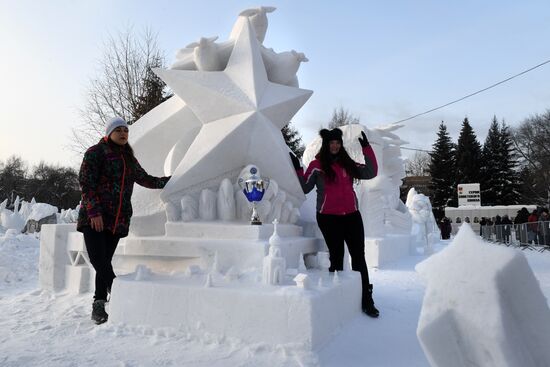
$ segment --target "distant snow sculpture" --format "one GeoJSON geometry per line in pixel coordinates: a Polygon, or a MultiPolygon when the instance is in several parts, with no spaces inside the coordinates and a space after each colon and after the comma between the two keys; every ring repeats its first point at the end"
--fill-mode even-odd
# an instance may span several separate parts
{"type": "Polygon", "coordinates": [[[411,234],[413,235],[413,240],[411,243],[411,253],[415,251],[417,245],[421,245],[424,249],[425,254],[433,254],[433,245],[439,238],[439,231],[432,211],[432,207],[428,197],[422,194],[417,194],[415,189],[411,188],[408,193],[407,197],[406,206],[408,207],[413,219],[413,225],[411,234]]]}

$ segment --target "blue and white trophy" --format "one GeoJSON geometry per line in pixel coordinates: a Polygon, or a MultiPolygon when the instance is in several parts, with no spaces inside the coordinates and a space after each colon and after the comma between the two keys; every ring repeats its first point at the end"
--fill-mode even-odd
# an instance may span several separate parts
{"type": "Polygon", "coordinates": [[[250,224],[255,225],[261,225],[262,223],[259,216],[256,205],[257,202],[261,201],[269,185],[269,179],[260,177],[258,168],[251,164],[249,170],[242,175],[238,180],[238,183],[241,188],[248,201],[252,203],[252,215],[250,224]]]}

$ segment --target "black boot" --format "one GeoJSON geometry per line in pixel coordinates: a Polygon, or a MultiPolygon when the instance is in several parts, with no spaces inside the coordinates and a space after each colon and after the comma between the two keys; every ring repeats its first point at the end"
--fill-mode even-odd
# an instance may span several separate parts
{"type": "Polygon", "coordinates": [[[371,317],[376,318],[379,316],[379,312],[377,308],[374,306],[374,302],[372,298],[372,288],[373,288],[372,284],[369,284],[365,287],[363,287],[362,302],[362,311],[366,314],[371,317]]]}
{"type": "Polygon", "coordinates": [[[105,311],[105,305],[106,301],[104,300],[95,300],[93,303],[92,310],[92,314],[91,319],[98,325],[103,323],[107,321],[108,319],[108,315],[105,311]]]}

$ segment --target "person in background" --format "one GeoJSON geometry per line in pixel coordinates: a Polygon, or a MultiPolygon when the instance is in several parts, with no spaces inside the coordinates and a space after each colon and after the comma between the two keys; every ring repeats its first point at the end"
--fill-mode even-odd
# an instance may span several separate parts
{"type": "Polygon", "coordinates": [[[549,214],[548,209],[543,209],[539,217],[539,226],[538,230],[539,238],[539,243],[545,246],[550,246],[550,218],[549,214]]]}
{"type": "Polygon", "coordinates": [[[516,233],[516,238],[520,243],[520,245],[526,245],[528,241],[527,234],[527,229],[525,224],[528,220],[529,214],[528,210],[523,206],[517,213],[514,219],[514,225],[516,233]]]}
{"type": "Polygon", "coordinates": [[[504,215],[501,221],[501,225],[503,228],[503,237],[504,243],[509,244],[510,242],[511,227],[513,223],[512,222],[509,218],[508,215],[504,215]]]}
{"type": "Polygon", "coordinates": [[[496,240],[498,243],[502,242],[503,237],[503,233],[502,220],[499,214],[495,218],[494,227],[495,225],[496,240]]]}
{"type": "Polygon", "coordinates": [[[484,217],[482,217],[480,223],[480,236],[483,236],[483,232],[484,228],[483,228],[487,223],[486,218],[484,217]]]}
{"type": "Polygon", "coordinates": [[[87,150],[84,155],[79,174],[79,182],[82,193],[82,197],[77,226],[77,230],[83,233],[86,248],[91,263],[96,272],[94,299],[92,309],[92,320],[99,324],[106,322],[109,317],[104,308],[115,276],[111,262],[118,243],[120,239],[127,236],[132,212],[131,199],[134,182],[142,186],[153,189],[162,189],[168,181],[169,177],[154,177],[147,174],[135,157],[132,149],[128,142],[129,125],[120,116],[107,121],[105,135],[98,143],[87,150]]]}
{"type": "Polygon", "coordinates": [[[369,316],[378,318],[379,314],[372,298],[372,284],[370,283],[364,251],[364,230],[362,217],[359,211],[357,198],[353,188],[354,180],[375,178],[378,169],[375,155],[364,132],[362,132],[359,139],[366,164],[360,164],[352,160],[343,145],[342,132],[339,128],[330,130],[322,129],[320,133],[322,144],[320,151],[304,173],[298,158],[290,152],[290,156],[303,190],[306,194],[317,186],[317,222],[329,250],[330,262],[329,272],[343,271],[344,255],[344,243],[346,243],[351,257],[353,270],[360,272],[362,280],[362,311],[369,316]]]}
{"type": "Polygon", "coordinates": [[[450,238],[451,233],[452,231],[452,227],[450,219],[446,217],[443,217],[440,223],[441,238],[445,240],[450,238]]]}
{"type": "Polygon", "coordinates": [[[528,237],[528,241],[531,245],[531,243],[538,244],[537,237],[538,237],[537,232],[538,234],[538,215],[537,210],[533,210],[533,211],[529,216],[527,222],[528,237]]]}

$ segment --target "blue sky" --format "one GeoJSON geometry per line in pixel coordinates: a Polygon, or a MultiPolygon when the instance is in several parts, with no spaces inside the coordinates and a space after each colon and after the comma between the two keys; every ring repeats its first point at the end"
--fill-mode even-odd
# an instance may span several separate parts
{"type": "MultiPolygon", "coordinates": [[[[550,59],[550,3],[546,1],[340,1],[272,1],[268,3],[241,1],[138,1],[0,0],[0,43],[2,50],[0,61],[0,160],[4,161],[15,153],[34,166],[41,160],[56,164],[77,166],[81,159],[67,148],[73,127],[79,124],[78,108],[83,106],[85,93],[90,79],[97,75],[97,63],[103,52],[103,43],[110,33],[115,34],[130,25],[138,32],[148,26],[157,33],[160,46],[165,52],[168,64],[173,61],[176,50],[203,36],[218,36],[221,41],[227,38],[239,12],[252,6],[271,5],[278,9],[269,15],[270,23],[264,45],[279,52],[293,49],[305,53],[310,62],[302,64],[298,75],[301,87],[314,90],[314,94],[293,120],[307,143],[329,119],[334,108],[342,106],[360,118],[363,124],[372,127],[397,121],[459,98],[550,59]]],[[[550,105],[550,63],[523,76],[474,97],[408,122],[397,133],[414,148],[429,149],[435,139],[439,121],[444,120],[455,140],[462,121],[467,115],[482,143],[493,115],[513,126],[532,114],[544,112],[550,105]]]]}

